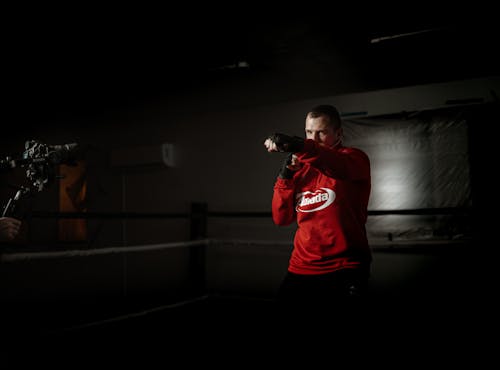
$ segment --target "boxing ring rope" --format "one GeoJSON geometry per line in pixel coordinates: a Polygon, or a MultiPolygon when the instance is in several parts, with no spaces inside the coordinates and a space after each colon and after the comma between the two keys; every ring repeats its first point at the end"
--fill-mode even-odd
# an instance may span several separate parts
{"type": "Polygon", "coordinates": [[[0,257],[0,262],[10,262],[26,260],[32,260],[49,259],[65,257],[85,257],[97,255],[103,255],[128,253],[152,251],[156,251],[165,249],[198,246],[205,246],[209,242],[206,240],[196,240],[194,241],[173,242],[169,243],[155,244],[138,246],[118,247],[98,248],[89,250],[75,249],[77,250],[55,251],[15,253],[1,254],[0,257]]]}

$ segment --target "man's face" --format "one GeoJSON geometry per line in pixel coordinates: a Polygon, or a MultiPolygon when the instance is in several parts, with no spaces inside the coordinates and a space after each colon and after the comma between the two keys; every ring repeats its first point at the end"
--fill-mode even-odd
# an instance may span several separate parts
{"type": "Polygon", "coordinates": [[[338,143],[341,133],[341,129],[335,130],[326,117],[322,116],[314,118],[308,115],[306,119],[305,126],[305,133],[307,139],[311,139],[322,145],[329,147],[332,147],[338,143]]]}

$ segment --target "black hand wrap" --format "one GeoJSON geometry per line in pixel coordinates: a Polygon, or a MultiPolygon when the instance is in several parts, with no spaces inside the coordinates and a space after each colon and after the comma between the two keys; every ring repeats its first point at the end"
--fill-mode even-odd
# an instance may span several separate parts
{"type": "Polygon", "coordinates": [[[304,139],[300,137],[296,136],[290,136],[285,134],[279,133],[275,133],[268,137],[276,144],[279,151],[284,152],[289,152],[293,153],[302,151],[304,144],[304,139]]]}
{"type": "Polygon", "coordinates": [[[295,171],[290,170],[287,166],[290,164],[292,159],[293,153],[289,153],[285,159],[279,172],[279,177],[283,179],[292,179],[295,171]]]}

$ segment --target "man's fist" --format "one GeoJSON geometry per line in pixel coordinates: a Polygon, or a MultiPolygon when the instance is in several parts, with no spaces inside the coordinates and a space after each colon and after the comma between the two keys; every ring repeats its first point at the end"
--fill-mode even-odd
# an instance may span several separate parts
{"type": "Polygon", "coordinates": [[[299,152],[303,149],[304,145],[304,139],[296,136],[290,136],[285,134],[279,133],[274,133],[265,140],[264,144],[269,152],[293,152],[291,153],[299,152]]]}
{"type": "Polygon", "coordinates": [[[299,163],[297,158],[293,153],[289,153],[283,162],[279,172],[279,177],[285,179],[292,179],[294,175],[295,172],[301,168],[301,164],[299,163]]]}

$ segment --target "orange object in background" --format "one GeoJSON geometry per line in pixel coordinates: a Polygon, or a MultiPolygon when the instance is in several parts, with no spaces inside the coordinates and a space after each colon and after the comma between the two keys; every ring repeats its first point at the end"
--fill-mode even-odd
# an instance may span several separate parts
{"type": "MultiPolygon", "coordinates": [[[[64,213],[78,212],[87,212],[86,201],[87,184],[86,175],[86,163],[82,161],[78,161],[76,166],[60,165],[59,172],[63,178],[60,179],[59,196],[59,212],[64,213]]],[[[70,219],[59,219],[59,241],[83,241],[87,240],[87,219],[68,218],[70,219]]]]}

